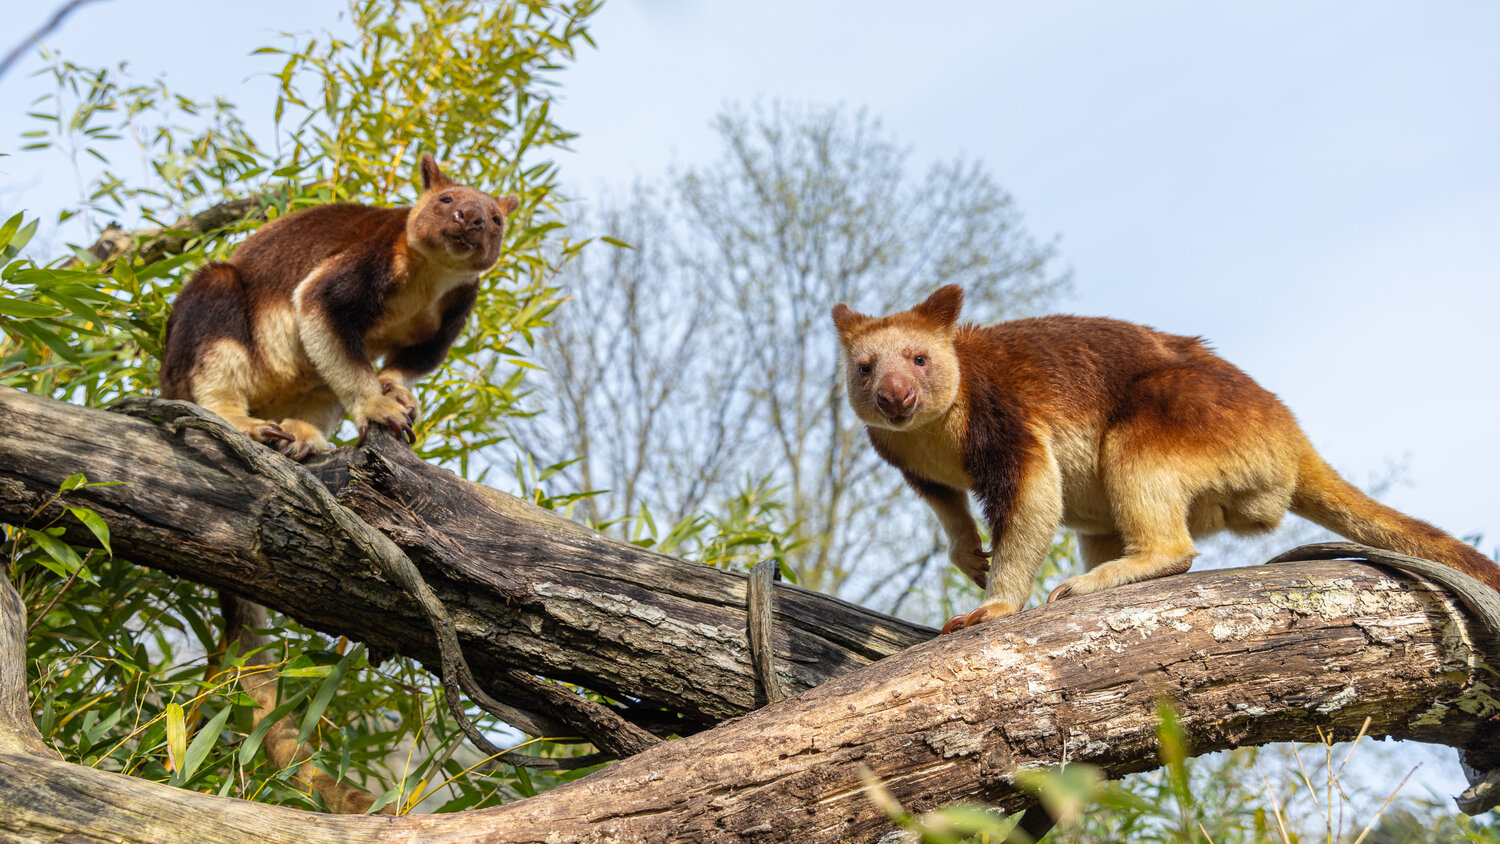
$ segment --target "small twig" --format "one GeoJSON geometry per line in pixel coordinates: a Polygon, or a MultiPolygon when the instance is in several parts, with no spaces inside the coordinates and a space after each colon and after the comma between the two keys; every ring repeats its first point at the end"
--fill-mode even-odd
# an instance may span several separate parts
{"type": "Polygon", "coordinates": [[[1268,779],[1263,772],[1263,781],[1265,782],[1267,795],[1272,804],[1273,810],[1273,815],[1277,821],[1278,831],[1281,837],[1283,844],[1292,844],[1282,816],[1281,806],[1274,795],[1274,791],[1268,779]]]}
{"type": "Polygon", "coordinates": [[[1336,772],[1340,774],[1352,756],[1355,750],[1362,739],[1365,735],[1372,721],[1371,717],[1367,716],[1356,736],[1351,743],[1351,747],[1336,772]]]}
{"type": "Polygon", "coordinates": [[[0,77],[4,76],[29,48],[54,31],[73,11],[86,4],[96,0],[68,0],[53,13],[52,17],[33,33],[26,37],[0,61],[0,77]]]}
{"type": "Polygon", "coordinates": [[[1421,765],[1413,767],[1398,785],[1387,797],[1378,810],[1376,814],[1369,822],[1361,833],[1352,844],[1361,844],[1380,817],[1409,779],[1421,765]]]}
{"type": "Polygon", "coordinates": [[[72,572],[57,593],[50,602],[33,616],[27,630],[28,637],[32,634],[36,627],[47,614],[58,602],[76,580],[78,576],[86,565],[81,565],[72,572]]]}

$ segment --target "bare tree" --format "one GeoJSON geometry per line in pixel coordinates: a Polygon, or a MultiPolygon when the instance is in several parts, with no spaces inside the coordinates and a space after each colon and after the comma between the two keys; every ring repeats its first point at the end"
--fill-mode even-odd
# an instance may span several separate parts
{"type": "Polygon", "coordinates": [[[916,179],[908,155],[864,111],[779,105],[726,109],[713,123],[725,150],[717,162],[676,173],[661,192],[638,189],[627,203],[605,204],[603,232],[635,247],[602,260],[573,262],[567,286],[580,301],[563,310],[544,356],[558,395],[548,406],[552,436],[530,436],[550,459],[588,455],[571,476],[586,488],[612,490],[590,513],[624,515],[643,502],[678,516],[731,497],[742,478],[769,476],[783,491],[787,519],[802,541],[789,560],[803,586],[833,592],[846,590],[857,567],[867,584],[919,576],[940,546],[924,510],[902,490],[899,476],[876,458],[843,399],[828,311],[839,300],[873,311],[909,304],[944,282],[965,284],[972,318],[988,320],[1020,315],[1052,301],[1068,285],[1068,273],[1056,269],[1055,243],[1038,243],[1025,230],[1015,203],[981,164],[961,159],[932,165],[916,179]]]}
{"type": "Polygon", "coordinates": [[[535,356],[546,372],[537,378],[536,402],[543,412],[517,427],[520,440],[540,459],[550,464],[582,456],[567,475],[577,488],[597,493],[581,502],[579,516],[596,525],[635,513],[646,503],[674,522],[704,509],[711,495],[721,493],[739,468],[748,443],[740,436],[742,362],[722,360],[714,339],[721,334],[723,319],[708,290],[684,278],[675,250],[669,200],[646,185],[636,184],[626,197],[607,197],[596,212],[578,211],[569,228],[604,240],[615,248],[585,250],[562,271],[562,292],[572,300],[557,312],[555,324],[535,356]]]}

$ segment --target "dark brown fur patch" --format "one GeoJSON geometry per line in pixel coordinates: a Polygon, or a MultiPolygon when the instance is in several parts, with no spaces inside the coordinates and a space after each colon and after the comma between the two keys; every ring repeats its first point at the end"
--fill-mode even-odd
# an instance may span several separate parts
{"type": "Polygon", "coordinates": [[[1018,501],[1025,464],[1036,446],[1035,438],[1026,428],[1027,414],[1017,392],[1006,385],[1014,385],[1019,374],[1007,367],[1005,359],[986,354],[987,345],[978,330],[969,329],[959,331],[954,343],[960,364],[961,382],[959,401],[965,406],[967,423],[961,443],[965,469],[974,480],[974,491],[980,501],[992,535],[997,536],[1005,529],[1018,501]]]}
{"type": "Polygon", "coordinates": [[[387,368],[408,374],[415,375],[433,371],[439,366],[461,331],[476,301],[478,289],[478,284],[469,284],[451,291],[442,304],[442,315],[439,331],[426,341],[401,349],[394,353],[387,362],[387,368]]]}
{"type": "Polygon", "coordinates": [[[198,349],[206,348],[215,341],[226,339],[238,343],[248,351],[253,349],[248,296],[235,266],[215,261],[201,268],[179,294],[167,324],[160,378],[161,391],[164,398],[192,400],[191,375],[198,349]]]}

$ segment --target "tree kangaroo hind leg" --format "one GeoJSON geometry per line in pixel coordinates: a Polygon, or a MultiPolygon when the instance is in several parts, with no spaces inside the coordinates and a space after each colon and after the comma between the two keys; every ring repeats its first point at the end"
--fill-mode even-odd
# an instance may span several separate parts
{"type": "Polygon", "coordinates": [[[191,387],[191,398],[205,408],[221,417],[232,427],[256,441],[271,445],[295,439],[274,422],[251,415],[248,396],[255,373],[248,349],[232,340],[223,339],[212,342],[202,353],[201,359],[192,376],[191,387]]]}
{"type": "Polygon", "coordinates": [[[199,270],[180,292],[168,322],[160,376],[161,393],[166,398],[191,400],[225,420],[231,426],[258,442],[269,443],[293,439],[273,422],[250,415],[249,404],[259,378],[250,313],[242,280],[235,266],[223,263],[210,263],[199,270]]]}
{"type": "Polygon", "coordinates": [[[281,429],[293,438],[278,449],[293,460],[301,461],[312,455],[328,453],[334,449],[327,438],[339,425],[344,415],[344,408],[332,391],[325,387],[318,387],[290,401],[281,403],[269,411],[267,415],[284,415],[279,424],[281,429]]]}
{"type": "Polygon", "coordinates": [[[1080,557],[1086,571],[1091,571],[1106,563],[1125,556],[1124,541],[1119,533],[1105,534],[1095,534],[1077,533],[1080,557]]]}
{"type": "Polygon", "coordinates": [[[1186,572],[1197,554],[1187,522],[1191,499],[1182,471],[1164,460],[1134,454],[1130,459],[1112,459],[1106,454],[1105,488],[1119,534],[1089,538],[1083,547],[1089,572],[1067,579],[1048,596],[1049,602],[1072,595],[1088,594],[1115,586],[1186,572]],[[1102,561],[1098,558],[1109,551],[1124,552],[1118,559],[1102,561]]]}

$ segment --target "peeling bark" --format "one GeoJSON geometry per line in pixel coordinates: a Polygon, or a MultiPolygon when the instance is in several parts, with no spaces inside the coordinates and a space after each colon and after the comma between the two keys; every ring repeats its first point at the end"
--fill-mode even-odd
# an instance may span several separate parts
{"type": "Polygon", "coordinates": [[[257,841],[475,841],[538,842],[678,840],[848,841],[877,839],[892,828],[863,793],[856,767],[866,765],[909,809],[926,810],[959,800],[983,800],[1010,811],[1031,801],[1011,783],[1016,771],[1084,760],[1116,776],[1157,766],[1155,703],[1165,697],[1177,709],[1193,753],[1275,741],[1316,739],[1317,731],[1351,737],[1369,717],[1369,734],[1465,746],[1475,758],[1500,759],[1496,665],[1486,657],[1496,646],[1451,597],[1368,565],[1330,562],[1205,572],[1125,587],[1046,606],[937,639],[718,728],[663,744],[550,792],[504,807],[452,815],[333,818],[197,795],[7,750],[0,751],[0,829],[32,841],[67,834],[124,841],[240,841],[251,828],[257,841]]]}

